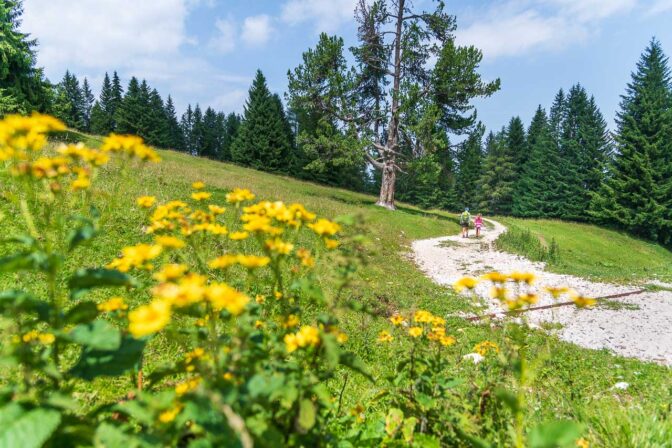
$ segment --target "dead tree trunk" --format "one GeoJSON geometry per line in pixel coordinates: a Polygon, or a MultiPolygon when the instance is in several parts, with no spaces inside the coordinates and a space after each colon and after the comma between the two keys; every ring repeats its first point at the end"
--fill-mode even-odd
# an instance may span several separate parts
{"type": "Polygon", "coordinates": [[[381,185],[379,199],[376,204],[376,205],[384,207],[390,210],[395,210],[396,208],[394,202],[396,175],[396,167],[393,160],[386,160],[381,171],[381,185]]]}

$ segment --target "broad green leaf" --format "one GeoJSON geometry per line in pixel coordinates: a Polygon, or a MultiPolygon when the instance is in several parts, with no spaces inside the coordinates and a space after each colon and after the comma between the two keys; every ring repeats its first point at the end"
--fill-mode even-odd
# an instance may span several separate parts
{"type": "Polygon", "coordinates": [[[141,358],[146,340],[139,340],[129,337],[122,338],[120,347],[116,350],[98,350],[87,348],[83,351],[76,365],[71,369],[70,373],[75,376],[83,379],[88,380],[101,376],[119,376],[136,367],[141,358]]]}
{"type": "Polygon", "coordinates": [[[17,253],[4,257],[0,258],[0,272],[36,271],[45,272],[53,272],[55,271],[59,261],[58,257],[54,255],[49,255],[41,251],[26,251],[17,253]]]}
{"type": "Polygon", "coordinates": [[[129,448],[133,448],[141,446],[141,443],[135,438],[124,433],[122,429],[111,424],[103,422],[105,423],[100,424],[96,430],[94,440],[94,444],[96,447],[107,448],[120,447],[129,448]]]}
{"type": "Polygon", "coordinates": [[[34,297],[32,294],[19,290],[6,290],[1,292],[0,293],[0,313],[11,313],[15,315],[21,313],[36,313],[41,320],[45,321],[49,319],[53,307],[47,303],[34,297]]]}
{"type": "Polygon", "coordinates": [[[385,419],[385,431],[387,435],[393,438],[401,426],[403,421],[404,417],[403,411],[396,408],[391,408],[388,412],[385,419]]]}
{"type": "Polygon", "coordinates": [[[501,401],[514,413],[518,412],[519,408],[519,404],[516,396],[512,393],[506,390],[502,389],[498,389],[495,393],[496,397],[501,401]]]}
{"type": "Polygon", "coordinates": [[[120,347],[121,341],[121,333],[116,327],[109,322],[104,320],[96,320],[86,324],[78,325],[72,329],[68,335],[69,339],[74,342],[92,349],[101,350],[116,350],[120,347]]]}
{"type": "Polygon", "coordinates": [[[413,417],[405,419],[402,428],[402,433],[404,440],[408,443],[412,443],[414,436],[415,428],[417,424],[417,418],[413,417]]]}
{"type": "Polygon", "coordinates": [[[303,399],[300,403],[299,409],[299,413],[297,422],[299,427],[306,432],[312,428],[316,422],[316,409],[314,404],[311,400],[307,399],[303,399]]]}
{"type": "Polygon", "coordinates": [[[358,373],[362,375],[370,381],[374,383],[374,378],[366,371],[366,366],[354,353],[350,352],[340,353],[340,364],[349,368],[358,373]]]}
{"type": "Polygon", "coordinates": [[[421,433],[417,433],[414,438],[414,447],[423,448],[440,448],[440,443],[437,439],[432,436],[421,433]]]}
{"type": "Polygon", "coordinates": [[[75,324],[88,323],[92,321],[97,318],[99,313],[97,308],[97,304],[91,301],[84,301],[79,303],[70,309],[67,313],[65,317],[66,322],[70,324],[75,324]]]}
{"type": "Polygon", "coordinates": [[[136,283],[134,279],[128,275],[119,271],[113,269],[97,268],[92,269],[81,269],[75,272],[69,279],[68,284],[71,291],[71,297],[76,298],[93,288],[107,287],[134,286],[136,283]]]}
{"type": "Polygon", "coordinates": [[[581,425],[571,421],[552,421],[536,426],[530,431],[529,438],[529,444],[530,448],[559,448],[575,446],[576,440],[581,436],[583,429],[581,425]]]}
{"type": "Polygon", "coordinates": [[[49,439],[60,423],[61,419],[61,415],[58,411],[51,409],[36,409],[17,415],[15,413],[16,418],[0,426],[0,447],[40,448],[49,439]]]}
{"type": "Polygon", "coordinates": [[[81,244],[95,237],[98,232],[98,225],[97,221],[99,214],[96,209],[92,206],[91,213],[94,219],[90,219],[82,216],[75,217],[75,220],[79,222],[78,226],[72,229],[68,237],[68,242],[69,250],[72,250],[81,244]]]}

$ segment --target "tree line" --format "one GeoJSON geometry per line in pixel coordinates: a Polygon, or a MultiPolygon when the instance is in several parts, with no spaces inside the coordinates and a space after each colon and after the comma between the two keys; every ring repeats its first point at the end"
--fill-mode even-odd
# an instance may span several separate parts
{"type": "Polygon", "coordinates": [[[360,1],[355,10],[358,44],[349,49],[355,64],[348,65],[343,38],[322,34],[316,46],[304,52],[301,64],[288,72],[289,87],[284,100],[269,90],[265,77],[257,70],[242,115],[189,106],[179,118],[170,95],[165,99],[145,81],[131,78],[125,90],[116,72],[105,77],[97,100],[88,81],[67,72],[59,84],[52,85],[35,65],[36,42],[18,31],[22,2],[14,0],[0,4],[0,29],[6,37],[0,46],[0,57],[9,62],[0,69],[0,114],[35,110],[55,114],[73,128],[102,135],[111,132],[137,134],[152,145],[365,192],[378,192],[380,205],[394,209],[395,198],[424,207],[457,210],[466,207],[485,213],[535,218],[554,218],[608,224],[665,244],[672,244],[672,88],[669,65],[658,40],[653,39],[642,55],[621,102],[616,131],[611,134],[594,98],[579,84],[558,92],[547,110],[540,105],[529,124],[514,116],[503,129],[488,131],[478,120],[471,99],[488,96],[499,90],[499,81],[484,83],[477,71],[483,54],[476,48],[455,45],[455,17],[446,13],[442,1],[431,11],[416,11],[406,1],[360,1]]]}

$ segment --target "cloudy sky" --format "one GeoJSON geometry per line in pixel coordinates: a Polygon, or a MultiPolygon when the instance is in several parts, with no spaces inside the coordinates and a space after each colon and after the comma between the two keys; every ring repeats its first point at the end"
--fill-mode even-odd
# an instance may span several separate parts
{"type": "MultiPolygon", "coordinates": [[[[145,78],[165,96],[171,93],[179,109],[196,102],[225,111],[241,111],[249,84],[257,67],[264,71],[272,90],[283,94],[287,83],[286,72],[300,62],[302,52],[316,43],[318,34],[323,31],[344,36],[347,45],[354,44],[355,26],[352,19],[355,0],[24,0],[25,9],[23,30],[39,40],[39,63],[53,82],[61,79],[66,69],[89,79],[97,91],[105,71],[117,70],[125,82],[132,76],[145,78]]],[[[477,102],[479,116],[490,129],[500,128],[512,115],[520,115],[527,123],[538,103],[548,107],[556,90],[580,82],[593,94],[611,125],[619,100],[640,53],[654,35],[660,40],[667,54],[672,54],[672,0],[447,0],[448,9],[458,17],[458,42],[479,46],[485,55],[481,70],[486,79],[502,78],[502,90],[490,98],[477,102]]],[[[414,0],[420,8],[432,0],[414,0]]]]}

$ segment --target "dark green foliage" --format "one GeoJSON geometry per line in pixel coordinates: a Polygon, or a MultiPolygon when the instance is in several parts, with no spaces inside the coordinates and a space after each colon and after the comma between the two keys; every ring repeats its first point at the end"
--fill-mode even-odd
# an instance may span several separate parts
{"type": "Polygon", "coordinates": [[[9,113],[23,113],[33,110],[44,112],[50,111],[51,105],[51,89],[48,82],[44,79],[43,70],[35,67],[36,54],[35,49],[37,42],[29,38],[29,36],[19,31],[23,9],[21,0],[3,0],[0,4],[0,116],[9,113]]]}
{"type": "Polygon", "coordinates": [[[552,238],[549,244],[542,243],[542,241],[528,229],[521,229],[517,227],[510,226],[505,233],[498,238],[495,243],[497,248],[504,251],[523,254],[528,258],[535,261],[541,261],[553,264],[560,262],[560,248],[556,240],[552,238]]]}
{"type": "Polygon", "coordinates": [[[212,108],[208,107],[203,117],[203,132],[199,155],[213,159],[221,159],[221,150],[219,137],[223,132],[223,122],[219,119],[218,115],[212,108]]]}
{"type": "Polygon", "coordinates": [[[479,123],[464,142],[459,147],[457,153],[458,170],[456,176],[455,190],[456,192],[458,209],[468,207],[473,210],[477,208],[480,194],[479,187],[479,180],[481,179],[483,166],[483,157],[482,141],[485,131],[485,127],[479,123]]]}
{"type": "Polygon", "coordinates": [[[140,117],[143,111],[143,100],[141,96],[140,84],[136,78],[132,77],[129,83],[125,94],[115,113],[115,118],[116,126],[115,131],[122,134],[134,134],[139,135],[145,130],[140,128],[140,117]]]}
{"type": "Polygon", "coordinates": [[[63,78],[56,88],[56,95],[53,106],[55,115],[65,123],[68,127],[80,130],[86,130],[87,123],[86,110],[87,106],[85,96],[83,91],[76,76],[67,70],[63,78]]]}
{"type": "Polygon", "coordinates": [[[199,104],[196,104],[193,113],[193,118],[190,135],[190,146],[193,152],[192,153],[196,155],[200,155],[202,150],[203,142],[204,128],[203,119],[203,115],[199,104]]]}
{"type": "Polygon", "coordinates": [[[563,186],[563,177],[560,169],[561,163],[561,157],[557,146],[553,140],[551,126],[544,110],[539,106],[533,118],[528,131],[528,145],[530,152],[529,158],[524,167],[515,189],[514,202],[512,211],[514,215],[526,217],[557,217],[560,213],[559,209],[562,192],[566,190],[563,186]]]}
{"type": "Polygon", "coordinates": [[[508,148],[506,140],[506,133],[504,128],[497,134],[490,133],[486,139],[486,155],[482,173],[479,184],[481,195],[478,211],[482,213],[497,214],[510,214],[513,206],[513,198],[514,184],[516,177],[515,167],[512,156],[508,148]]]}
{"type": "Polygon", "coordinates": [[[114,90],[108,74],[105,73],[100,95],[99,100],[94,106],[91,112],[91,131],[95,134],[107,134],[115,130],[115,114],[117,106],[116,98],[114,90]]]}
{"type": "Polygon", "coordinates": [[[231,150],[231,146],[237,135],[241,124],[241,117],[234,113],[229,113],[226,117],[224,123],[224,134],[222,135],[221,148],[221,159],[228,161],[232,160],[231,150]]]}
{"type": "Polygon", "coordinates": [[[167,123],[166,147],[178,150],[182,150],[184,146],[184,137],[182,130],[178,121],[176,111],[173,102],[172,97],[169,95],[166,102],[164,111],[167,123]]]}
{"type": "Polygon", "coordinates": [[[182,135],[184,139],[184,144],[182,149],[188,153],[193,154],[195,153],[195,149],[193,146],[192,134],[193,130],[193,123],[194,119],[191,104],[189,104],[186,110],[183,114],[180,121],[180,127],[182,135]]]}
{"type": "Polygon", "coordinates": [[[92,108],[94,104],[95,99],[88,82],[87,78],[84,79],[82,86],[82,100],[83,104],[84,126],[83,131],[90,132],[91,128],[91,118],[92,108]]]}
{"type": "Polygon", "coordinates": [[[246,103],[243,119],[238,134],[231,147],[232,160],[241,164],[268,171],[289,171],[289,159],[293,146],[293,140],[291,130],[281,102],[277,95],[272,95],[268,89],[265,77],[258,71],[249,92],[249,97],[246,103]]]}
{"type": "Polygon", "coordinates": [[[600,221],[613,223],[635,234],[666,244],[672,243],[672,108],[671,77],[667,59],[658,41],[652,40],[640,59],[622,100],[617,118],[618,132],[616,136],[617,153],[601,189],[594,195],[591,207],[591,214],[600,221]]]}
{"type": "Polygon", "coordinates": [[[506,130],[506,144],[515,167],[516,173],[516,178],[520,177],[521,172],[529,157],[529,152],[527,144],[527,139],[523,123],[520,117],[516,116],[511,119],[506,130]]]}

